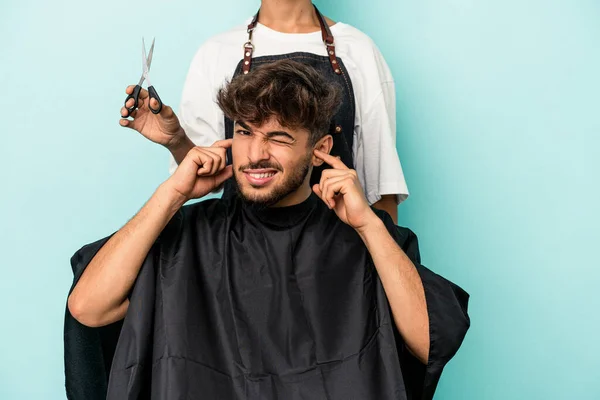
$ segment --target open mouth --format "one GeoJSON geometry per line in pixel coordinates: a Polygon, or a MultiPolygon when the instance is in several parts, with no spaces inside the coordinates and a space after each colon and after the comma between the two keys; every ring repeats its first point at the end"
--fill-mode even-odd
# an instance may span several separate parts
{"type": "Polygon", "coordinates": [[[243,171],[246,178],[251,185],[256,187],[259,186],[264,186],[268,184],[278,173],[278,171],[272,169],[264,170],[247,170],[243,171]]]}

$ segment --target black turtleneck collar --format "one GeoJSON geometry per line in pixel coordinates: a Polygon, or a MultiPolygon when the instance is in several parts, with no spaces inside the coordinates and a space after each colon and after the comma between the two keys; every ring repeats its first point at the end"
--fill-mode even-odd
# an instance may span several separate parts
{"type": "Polygon", "coordinates": [[[307,199],[300,203],[294,205],[282,207],[270,207],[258,209],[246,204],[242,201],[244,211],[249,214],[255,217],[262,222],[268,225],[273,225],[279,227],[290,227],[295,225],[301,221],[311,213],[320,199],[312,191],[307,199]]]}

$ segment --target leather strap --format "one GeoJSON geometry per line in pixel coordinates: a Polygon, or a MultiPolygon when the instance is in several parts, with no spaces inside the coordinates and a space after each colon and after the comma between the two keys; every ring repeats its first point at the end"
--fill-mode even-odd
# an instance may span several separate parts
{"type": "Polygon", "coordinates": [[[257,24],[258,20],[259,11],[255,15],[249,25],[247,26],[248,40],[244,45],[244,52],[243,63],[242,68],[243,74],[247,74],[250,70],[252,58],[252,54],[254,49],[252,42],[252,34],[257,24]]]}
{"type": "Polygon", "coordinates": [[[334,38],[327,23],[325,19],[319,11],[316,6],[313,5],[321,27],[322,38],[327,50],[328,56],[332,67],[335,73],[339,75],[342,73],[338,63],[335,51],[335,47],[334,38]]]}
{"type": "MultiPolygon", "coordinates": [[[[342,72],[339,66],[335,51],[335,47],[334,38],[326,21],[315,5],[313,5],[320,24],[323,42],[326,47],[327,53],[334,73],[340,75],[342,72]]],[[[244,45],[244,53],[242,69],[244,75],[250,71],[254,47],[252,43],[252,34],[257,25],[260,8],[248,26],[247,25],[248,40],[244,45]]]]}

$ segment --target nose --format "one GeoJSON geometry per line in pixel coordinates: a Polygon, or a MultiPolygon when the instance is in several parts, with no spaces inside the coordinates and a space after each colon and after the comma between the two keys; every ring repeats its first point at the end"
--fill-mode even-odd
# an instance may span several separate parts
{"type": "Polygon", "coordinates": [[[257,162],[269,159],[270,155],[268,149],[268,144],[263,138],[257,135],[251,140],[248,156],[249,161],[253,163],[257,163],[257,162]]]}

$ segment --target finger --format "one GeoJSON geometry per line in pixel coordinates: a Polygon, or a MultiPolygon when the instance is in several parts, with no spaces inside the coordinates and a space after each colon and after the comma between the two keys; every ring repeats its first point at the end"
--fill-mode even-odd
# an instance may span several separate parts
{"type": "Polygon", "coordinates": [[[233,139],[227,139],[223,140],[220,140],[215,142],[211,147],[219,147],[227,149],[231,147],[233,139]]]}
{"type": "Polygon", "coordinates": [[[349,174],[351,170],[347,169],[343,170],[339,169],[326,169],[322,171],[321,177],[327,179],[333,177],[345,175],[349,174]]]}
{"type": "MultiPolygon", "coordinates": [[[[134,107],[135,103],[135,99],[131,98],[125,102],[125,107],[123,108],[129,109],[133,107],[134,107]]],[[[138,107],[140,107],[143,103],[140,101],[138,101],[138,107]]]]}
{"type": "Polygon", "coordinates": [[[149,97],[149,94],[147,90],[142,88],[140,91],[139,95],[139,99],[142,100],[144,100],[149,97]]]}
{"type": "Polygon", "coordinates": [[[340,159],[316,149],[315,148],[314,153],[318,158],[322,160],[329,165],[336,169],[349,169],[340,159]]]}
{"type": "Polygon", "coordinates": [[[210,152],[214,154],[218,157],[219,161],[219,170],[225,169],[226,165],[226,150],[225,148],[217,147],[210,147],[208,148],[202,148],[205,150],[210,152]]]}
{"type": "Polygon", "coordinates": [[[212,164],[210,173],[213,175],[217,174],[221,169],[221,157],[218,155],[210,151],[206,151],[206,153],[212,160],[212,164]]]}
{"type": "Polygon", "coordinates": [[[198,175],[203,176],[214,175],[219,169],[220,163],[217,156],[211,152],[206,150],[202,148],[198,148],[197,152],[200,154],[202,165],[198,170],[198,175]]]}
{"type": "Polygon", "coordinates": [[[312,188],[314,193],[327,205],[327,207],[331,209],[332,207],[332,206],[328,201],[328,200],[324,198],[324,195],[320,188],[318,184],[314,184],[312,188]]]}
{"type": "Polygon", "coordinates": [[[151,98],[149,104],[151,109],[156,110],[158,109],[159,105],[158,100],[155,98],[151,98]]]}
{"type": "MultiPolygon", "coordinates": [[[[161,117],[166,118],[170,118],[173,116],[174,112],[172,108],[173,107],[168,106],[163,103],[163,106],[159,114],[161,117]]],[[[157,109],[159,105],[157,100],[153,98],[151,101],[151,107],[156,110],[157,109]]]]}
{"type": "MultiPolygon", "coordinates": [[[[319,184],[321,185],[328,179],[335,177],[348,175],[350,170],[330,169],[326,169],[322,171],[321,178],[319,184]]],[[[322,190],[322,185],[321,188],[322,190]]]]}
{"type": "Polygon", "coordinates": [[[125,91],[128,95],[133,93],[134,89],[136,85],[130,85],[128,86],[127,86],[125,91]]]}
{"type": "Polygon", "coordinates": [[[352,182],[348,176],[344,176],[340,177],[328,179],[322,192],[322,197],[325,202],[330,205],[330,208],[334,208],[336,204],[335,196],[342,195],[347,192],[346,188],[349,182],[352,182]]]}
{"type": "MultiPolygon", "coordinates": [[[[147,90],[143,89],[141,89],[138,95],[137,102],[137,109],[139,109],[147,105],[148,94],[147,90]]],[[[135,104],[135,99],[136,98],[132,97],[127,99],[125,103],[125,107],[130,108],[134,106],[135,104]]]]}
{"type": "Polygon", "coordinates": [[[119,124],[123,127],[125,127],[138,131],[138,120],[123,118],[119,120],[119,124]]]}
{"type": "Polygon", "coordinates": [[[324,191],[324,186],[327,181],[338,177],[345,177],[351,175],[350,170],[341,170],[329,169],[323,171],[319,184],[321,191],[324,191]]]}
{"type": "Polygon", "coordinates": [[[221,154],[222,160],[222,168],[225,168],[227,161],[226,157],[227,153],[227,149],[231,148],[233,140],[234,139],[227,139],[223,140],[217,141],[210,147],[214,148],[218,148],[223,149],[223,153],[221,154]]]}
{"type": "Polygon", "coordinates": [[[322,192],[319,186],[319,184],[314,184],[312,188],[314,193],[320,198],[322,199],[322,192]]]}
{"type": "Polygon", "coordinates": [[[120,111],[120,114],[122,118],[128,118],[130,117],[135,118],[136,114],[137,116],[137,109],[134,110],[130,113],[128,109],[124,107],[122,107],[120,111]]]}
{"type": "Polygon", "coordinates": [[[139,113],[138,111],[140,110],[136,109],[131,112],[128,112],[127,110],[127,117],[123,117],[126,118],[132,118],[134,120],[136,119],[139,113]]]}
{"type": "Polygon", "coordinates": [[[199,147],[193,147],[188,153],[181,164],[185,162],[189,163],[190,162],[195,164],[196,172],[197,175],[206,175],[209,170],[209,164],[213,159],[207,160],[208,157],[203,153],[199,147]]]}
{"type": "Polygon", "coordinates": [[[230,178],[233,174],[233,172],[232,165],[229,165],[215,176],[215,188],[219,187],[223,182],[230,178]]]}
{"type": "Polygon", "coordinates": [[[213,165],[213,159],[209,156],[203,154],[200,156],[200,165],[198,170],[197,173],[198,176],[208,176],[212,175],[211,172],[213,165]]]}

